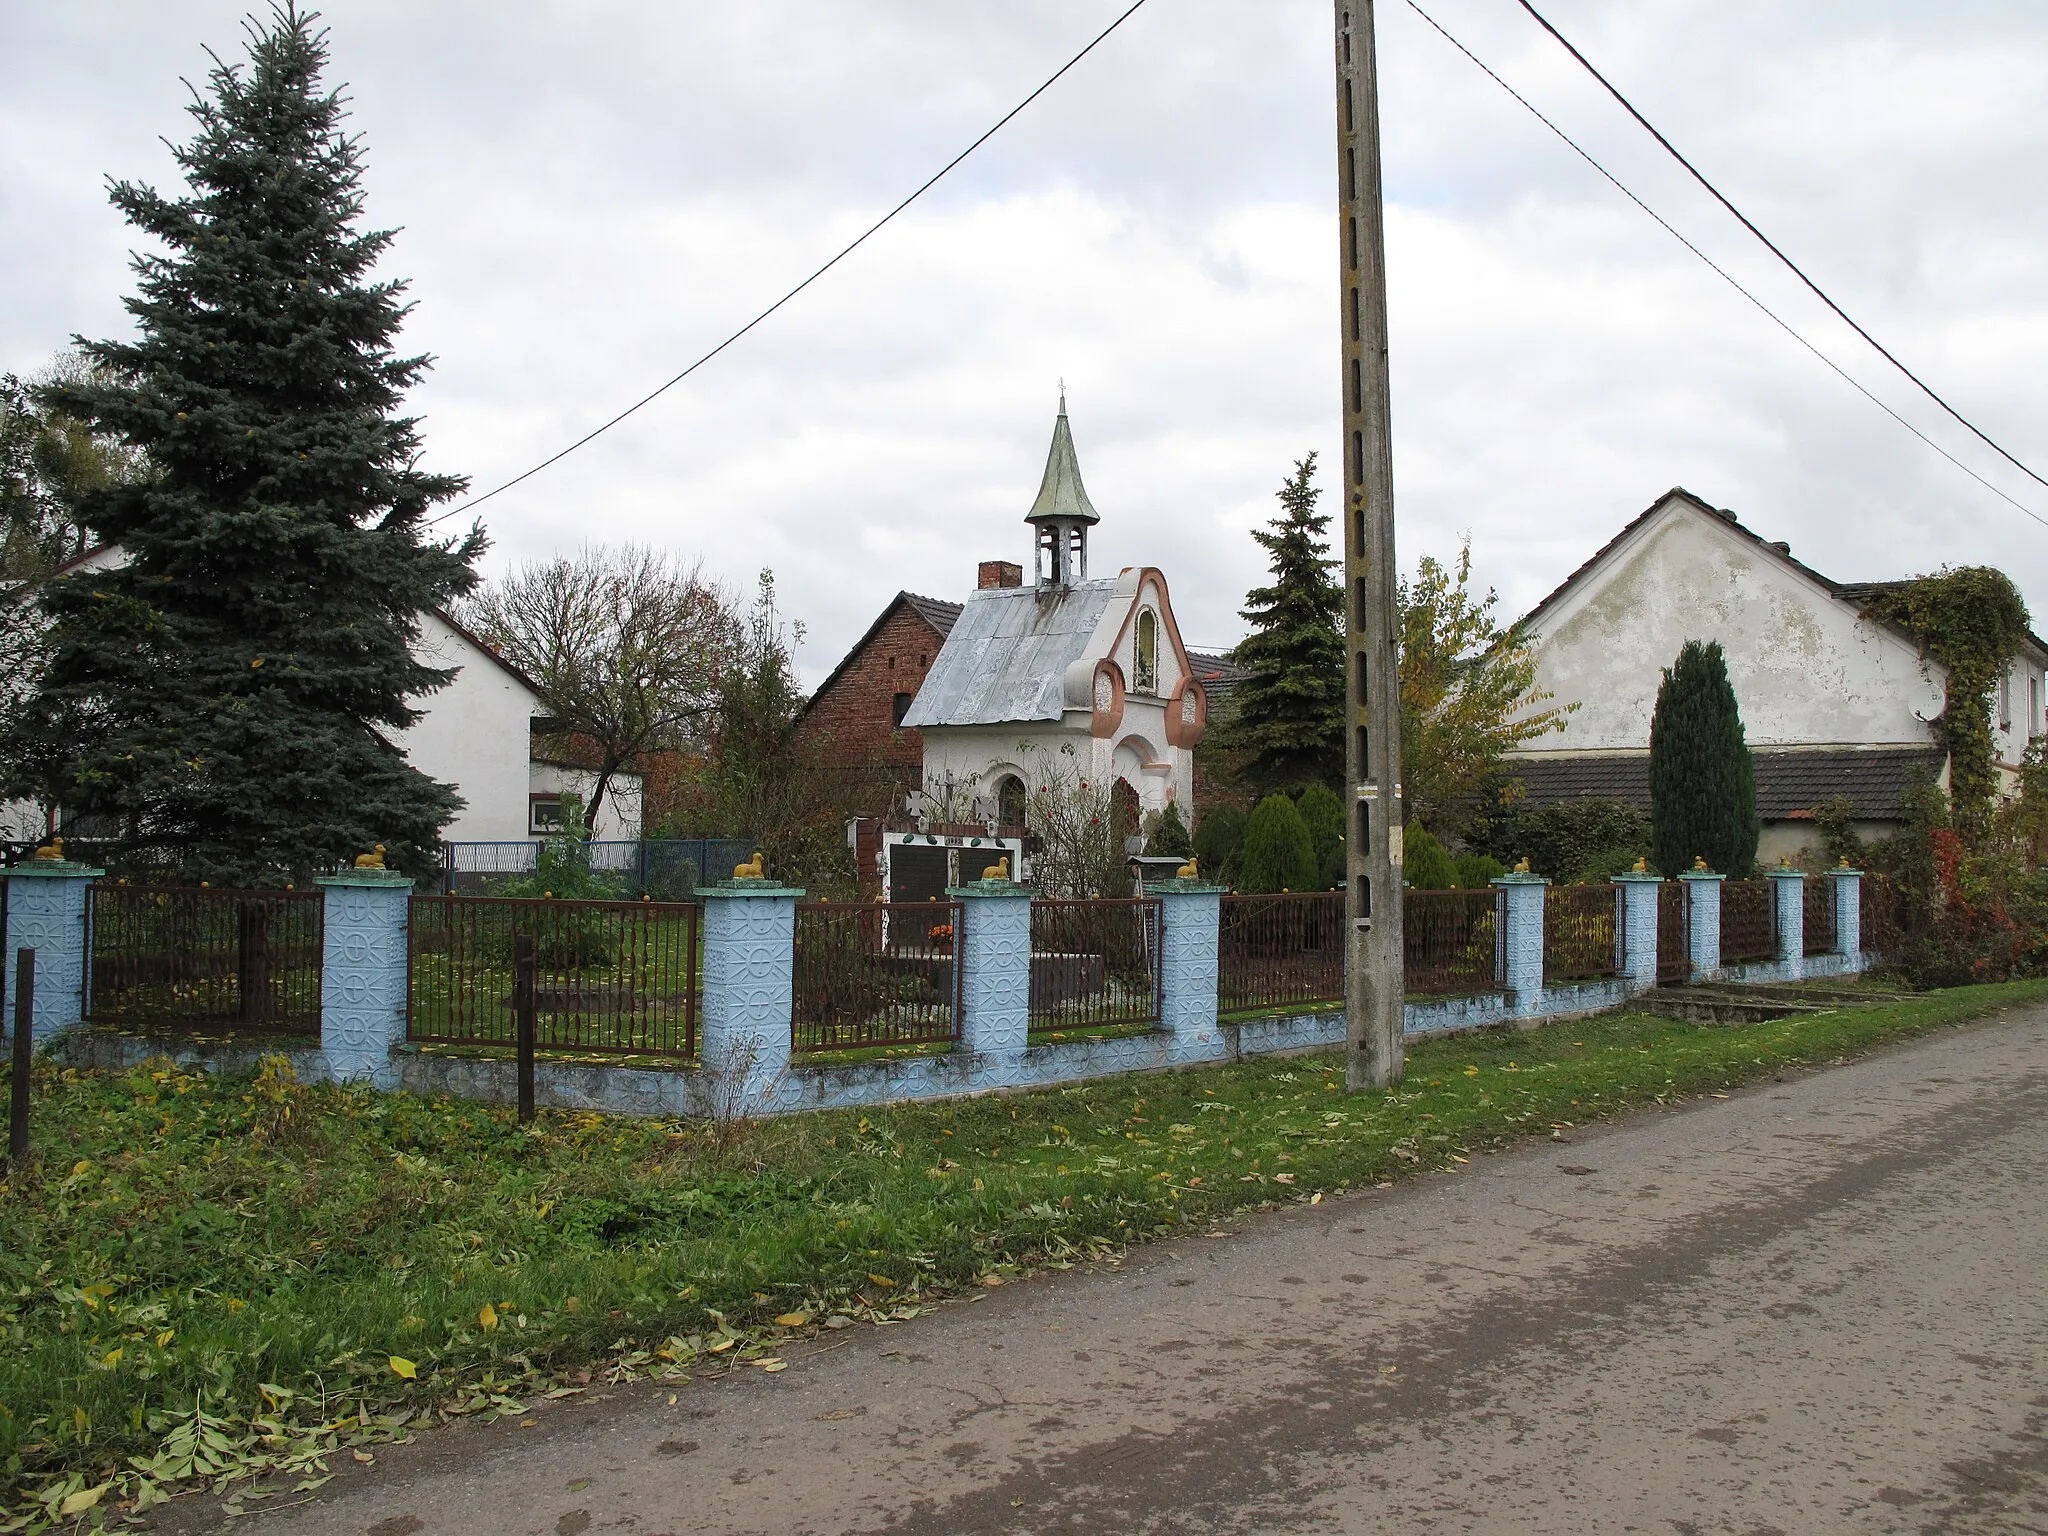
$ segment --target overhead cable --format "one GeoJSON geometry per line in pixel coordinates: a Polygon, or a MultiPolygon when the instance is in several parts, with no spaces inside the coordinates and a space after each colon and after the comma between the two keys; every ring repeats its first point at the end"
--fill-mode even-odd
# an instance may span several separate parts
{"type": "Polygon", "coordinates": [[[1136,0],[1062,65],[992,125],[842,249],[746,323],[670,379],[551,456],[488,491],[430,520],[428,525],[465,513],[550,467],[627,419],[733,345],[804,291],[905,210],[1067,74],[1147,2],[1136,0]]]}
{"type": "Polygon", "coordinates": [[[1969,420],[1853,318],[1669,141],[1588,58],[1527,0],[1517,1],[1683,168],[1842,321],[1959,424],[2034,481],[2048,489],[2048,481],[1969,420]]]}
{"type": "Polygon", "coordinates": [[[1628,199],[1778,327],[1894,421],[1972,479],[2038,523],[2048,526],[2048,520],[2002,490],[1931,438],[1847,372],[1647,204],[1591,154],[1523,96],[1414,0],[1406,0],[1410,8],[1628,199]]]}

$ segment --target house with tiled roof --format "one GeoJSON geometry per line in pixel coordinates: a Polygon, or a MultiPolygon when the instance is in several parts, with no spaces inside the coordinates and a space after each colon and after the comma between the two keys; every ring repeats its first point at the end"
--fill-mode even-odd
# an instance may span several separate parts
{"type": "MultiPolygon", "coordinates": [[[[1901,819],[1900,795],[1918,777],[1942,780],[1947,766],[1930,724],[1943,709],[1944,673],[1905,631],[1870,615],[1871,602],[1896,582],[1839,582],[1793,556],[1789,544],[1765,540],[1728,512],[1676,487],[1643,511],[1524,618],[1519,626],[1536,649],[1538,689],[1553,696],[1545,705],[1577,704],[1561,731],[1524,744],[1509,762],[1530,803],[1594,797],[1619,799],[1648,810],[1648,734],[1661,674],[1690,638],[1721,642],[1755,762],[1759,811],[1765,824],[1760,859],[1794,856],[1817,843],[1812,812],[1838,796],[1847,798],[1866,837],[1894,830],[1901,819]]],[[[2000,688],[1994,720],[1995,758],[2010,775],[2030,742],[2048,728],[2048,646],[2030,635],[2000,688]]]]}

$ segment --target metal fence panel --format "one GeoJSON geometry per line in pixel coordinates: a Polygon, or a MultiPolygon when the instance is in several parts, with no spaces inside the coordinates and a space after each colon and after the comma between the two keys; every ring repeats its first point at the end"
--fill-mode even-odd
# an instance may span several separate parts
{"type": "Polygon", "coordinates": [[[1029,1000],[1029,1029],[1042,1032],[1111,1025],[1156,1024],[1162,1018],[1160,954],[1161,904],[1157,897],[1083,900],[1040,899],[1032,902],[1029,1000]]]}
{"type": "Polygon", "coordinates": [[[1621,968],[1620,888],[1614,884],[1556,886],[1544,892],[1544,974],[1547,980],[1590,979],[1618,974],[1621,968]]]}
{"type": "MultiPolygon", "coordinates": [[[[614,879],[620,899],[636,899],[644,895],[661,902],[688,902],[699,885],[714,883],[750,857],[756,845],[752,839],[704,838],[694,839],[598,840],[585,844],[591,869],[614,879]]],[[[489,895],[509,880],[534,873],[544,838],[518,841],[444,843],[442,885],[445,894],[489,895]]]]}
{"type": "Polygon", "coordinates": [[[1503,893],[1490,888],[1483,890],[1403,890],[1404,991],[1410,995],[1438,996],[1495,990],[1502,982],[1501,919],[1503,893]]]}
{"type": "Polygon", "coordinates": [[[101,882],[91,887],[89,903],[90,954],[88,1020],[117,1026],[300,1035],[320,1032],[323,898],[319,890],[252,891],[130,886],[101,882]]]}
{"type": "Polygon", "coordinates": [[[1810,877],[1804,882],[1803,901],[1803,946],[1806,956],[1833,952],[1837,939],[1837,921],[1835,881],[1829,877],[1823,876],[1818,878],[1810,877]]]}
{"type": "Polygon", "coordinates": [[[958,1039],[962,974],[958,957],[963,908],[954,902],[827,902],[798,904],[795,930],[792,1050],[802,1052],[950,1042],[958,1039]]]}
{"type": "Polygon", "coordinates": [[[1275,895],[1225,894],[1221,899],[1218,987],[1219,1012],[1226,1017],[1275,1008],[1342,1004],[1345,998],[1344,895],[1341,891],[1275,895]]]}
{"type": "Polygon", "coordinates": [[[1912,938],[1924,930],[1925,918],[1902,886],[1886,876],[1871,874],[1862,878],[1860,907],[1861,925],[1859,944],[1862,950],[1886,958],[1896,958],[1912,938]]]}
{"type": "Polygon", "coordinates": [[[1775,883],[1766,877],[1747,880],[1730,880],[1722,882],[1721,901],[1720,957],[1723,964],[1775,960],[1778,956],[1775,883]]]}
{"type": "Polygon", "coordinates": [[[529,935],[535,943],[536,1043],[542,1049],[690,1057],[696,1055],[701,963],[701,907],[685,903],[564,901],[433,895],[412,897],[409,929],[408,1038],[418,1042],[510,1046],[515,1043],[513,946],[516,935],[529,935]]]}
{"type": "Polygon", "coordinates": [[[1690,923],[1691,883],[1683,880],[1666,880],[1658,889],[1657,934],[1657,982],[1662,986],[1688,983],[1691,975],[1691,928],[1690,923]]]}

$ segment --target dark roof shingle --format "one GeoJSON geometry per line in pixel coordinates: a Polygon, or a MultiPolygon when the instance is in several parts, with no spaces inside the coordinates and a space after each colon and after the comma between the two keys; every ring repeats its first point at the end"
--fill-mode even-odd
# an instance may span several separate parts
{"type": "MultiPolygon", "coordinates": [[[[1766,821],[1796,818],[1841,795],[1850,799],[1860,820],[1898,820],[1902,795],[1916,777],[1933,778],[1940,770],[1939,749],[1908,746],[1864,749],[1753,749],[1759,814],[1766,821]]],[[[1647,753],[1614,753],[1570,756],[1535,754],[1508,759],[1508,770],[1524,784],[1527,803],[1537,805],[1584,798],[1617,799],[1647,812],[1650,807],[1647,753]]]]}

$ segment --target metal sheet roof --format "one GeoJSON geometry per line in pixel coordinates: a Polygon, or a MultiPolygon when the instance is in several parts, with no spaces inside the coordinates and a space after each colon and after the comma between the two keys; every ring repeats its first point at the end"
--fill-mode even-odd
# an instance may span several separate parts
{"type": "Polygon", "coordinates": [[[1055,596],[1030,588],[990,589],[972,593],[902,722],[907,728],[1059,720],[1064,708],[1063,685],[1066,668],[1086,654],[1088,644],[1115,593],[1115,579],[1100,579],[1078,584],[1055,596]]]}

